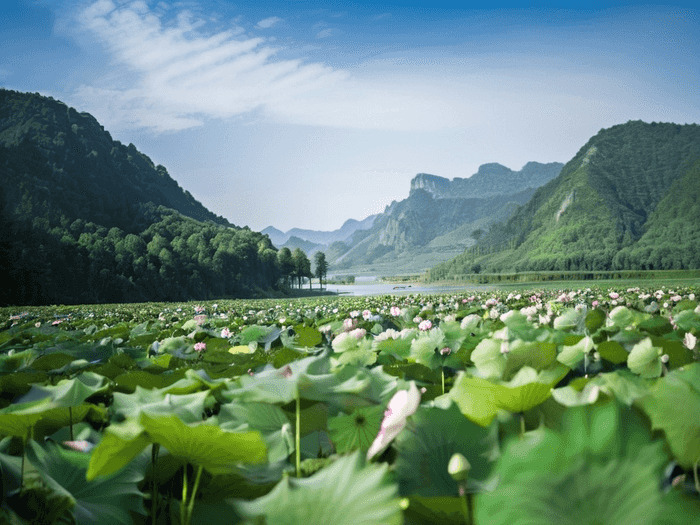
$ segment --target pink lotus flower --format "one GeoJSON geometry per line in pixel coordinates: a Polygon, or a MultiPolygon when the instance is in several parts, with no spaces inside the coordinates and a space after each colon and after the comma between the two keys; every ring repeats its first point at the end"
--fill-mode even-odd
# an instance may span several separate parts
{"type": "Polygon", "coordinates": [[[206,349],[206,343],[202,342],[198,342],[200,343],[195,343],[194,348],[194,350],[200,353],[206,349]]]}
{"type": "Polygon", "coordinates": [[[695,347],[697,342],[697,338],[691,333],[687,332],[684,338],[683,344],[690,350],[693,350],[695,347]]]}
{"type": "Polygon", "coordinates": [[[420,404],[421,395],[414,382],[411,382],[409,390],[399,390],[391,399],[384,414],[384,418],[381,424],[380,431],[369,449],[366,456],[368,461],[373,457],[386,449],[394,438],[405,428],[407,418],[416,412],[420,404]]]}
{"type": "Polygon", "coordinates": [[[365,321],[369,320],[371,316],[372,315],[370,310],[365,309],[362,313],[362,316],[365,321]]]}
{"type": "Polygon", "coordinates": [[[595,300],[592,303],[592,307],[595,308],[599,305],[599,301],[595,300]]]}
{"type": "Polygon", "coordinates": [[[392,306],[390,309],[390,311],[391,315],[395,317],[400,315],[401,313],[400,309],[396,306],[392,306]]]}
{"type": "Polygon", "coordinates": [[[229,329],[226,327],[224,327],[221,332],[221,337],[223,338],[227,338],[231,337],[231,333],[229,329]]]}
{"type": "Polygon", "coordinates": [[[421,321],[418,327],[419,329],[423,331],[427,331],[431,329],[432,327],[432,322],[429,320],[425,320],[421,321]]]}
{"type": "Polygon", "coordinates": [[[618,293],[614,292],[610,292],[609,295],[610,298],[614,300],[618,299],[620,297],[618,293]]]}

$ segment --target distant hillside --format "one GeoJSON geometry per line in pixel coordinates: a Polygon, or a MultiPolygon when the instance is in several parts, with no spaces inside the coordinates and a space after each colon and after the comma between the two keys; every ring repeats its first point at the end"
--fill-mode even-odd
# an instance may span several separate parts
{"type": "Polygon", "coordinates": [[[486,272],[504,272],[534,270],[592,270],[700,268],[700,246],[697,242],[697,203],[700,196],[700,126],[633,121],[602,130],[588,141],[562,170],[559,176],[538,190],[530,201],[505,222],[493,225],[478,243],[453,260],[431,269],[431,278],[445,278],[479,269],[486,272]]]}
{"type": "Polygon", "coordinates": [[[117,141],[88,113],[81,113],[49,97],[0,89],[0,212],[3,222],[0,244],[1,270],[12,282],[0,291],[0,303],[5,304],[40,304],[44,303],[199,299],[249,294],[274,287],[279,276],[275,263],[275,251],[267,238],[258,233],[236,227],[209,211],[173,180],[163,166],[156,166],[132,144],[126,146],[117,141]]]}
{"type": "Polygon", "coordinates": [[[563,165],[559,163],[545,164],[530,162],[520,171],[514,171],[498,164],[488,164],[480,167],[477,173],[467,179],[449,179],[427,174],[419,174],[412,180],[409,197],[387,207],[383,213],[376,217],[371,228],[355,234],[351,243],[329,247],[330,271],[369,272],[381,274],[413,273],[422,271],[440,262],[448,260],[475,243],[480,234],[492,224],[507,218],[520,206],[529,200],[537,188],[558,175],[563,165]]]}
{"type": "MultiPolygon", "coordinates": [[[[293,236],[300,240],[308,241],[317,246],[329,245],[338,241],[343,242],[350,241],[355,232],[370,229],[377,215],[371,215],[361,221],[353,219],[348,219],[339,229],[332,231],[320,231],[296,228],[291,229],[285,233],[271,226],[264,229],[261,233],[268,235],[273,244],[279,248],[287,244],[293,236]]],[[[293,247],[300,246],[298,241],[293,241],[293,247]]]]}

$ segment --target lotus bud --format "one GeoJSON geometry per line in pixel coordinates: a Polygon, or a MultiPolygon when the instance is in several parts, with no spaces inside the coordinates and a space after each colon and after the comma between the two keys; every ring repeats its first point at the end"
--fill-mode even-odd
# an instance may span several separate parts
{"type": "Polygon", "coordinates": [[[460,453],[454,453],[452,456],[448,464],[448,472],[453,479],[457,482],[462,482],[467,480],[469,471],[471,466],[466,457],[460,453]]]}

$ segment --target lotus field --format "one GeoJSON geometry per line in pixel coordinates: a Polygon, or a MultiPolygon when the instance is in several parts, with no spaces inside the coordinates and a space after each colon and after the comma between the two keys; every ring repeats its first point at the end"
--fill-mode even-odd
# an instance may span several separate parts
{"type": "Polygon", "coordinates": [[[443,524],[700,524],[700,323],[699,288],[653,289],[595,289],[366,297],[233,301],[213,303],[95,305],[3,309],[0,330],[0,480],[3,493],[0,524],[263,524],[274,525],[443,524]]]}

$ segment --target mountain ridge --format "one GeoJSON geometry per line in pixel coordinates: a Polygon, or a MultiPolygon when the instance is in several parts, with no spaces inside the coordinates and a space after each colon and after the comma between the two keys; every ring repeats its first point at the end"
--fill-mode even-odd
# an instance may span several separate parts
{"type": "Polygon", "coordinates": [[[700,128],[697,124],[649,123],[630,121],[600,131],[588,140],[564,167],[559,176],[537,190],[530,201],[505,222],[495,224],[479,243],[453,260],[431,269],[431,278],[442,278],[470,272],[474,267],[489,272],[696,268],[700,266],[700,253],[690,245],[672,245],[667,239],[684,237],[677,232],[683,229],[686,237],[695,230],[685,225],[696,220],[691,216],[679,217],[679,209],[675,211],[675,228],[668,229],[670,218],[658,204],[663,201],[669,208],[668,193],[684,181],[684,191],[676,190],[676,200],[684,199],[691,210],[700,193],[700,128]],[[657,247],[649,241],[649,231],[657,232],[657,247]],[[644,254],[639,243],[646,235],[647,239],[644,254]],[[666,240],[658,236],[661,230],[666,231],[666,240]]]}

